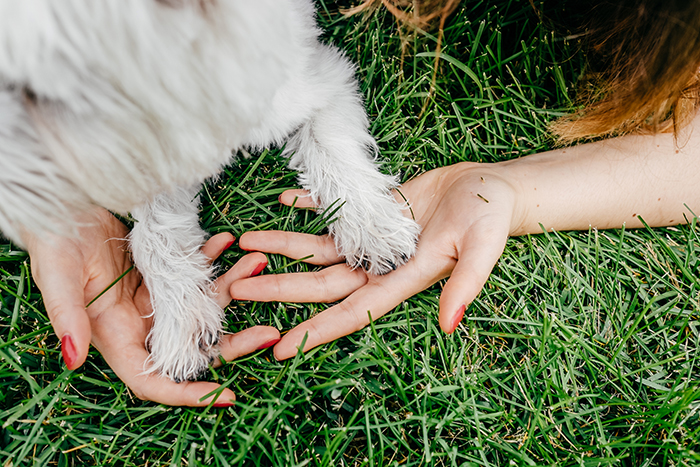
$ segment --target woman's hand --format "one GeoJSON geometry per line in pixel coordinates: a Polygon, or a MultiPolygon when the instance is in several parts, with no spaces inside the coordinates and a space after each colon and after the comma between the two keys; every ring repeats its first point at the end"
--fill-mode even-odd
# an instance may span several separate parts
{"type": "MultiPolygon", "coordinates": [[[[125,239],[129,230],[106,210],[96,209],[94,214],[83,220],[79,238],[71,239],[58,237],[42,238],[35,237],[26,238],[34,278],[43,295],[45,305],[55,331],[61,340],[63,357],[69,369],[75,369],[84,363],[91,341],[122,381],[141,399],[172,405],[205,406],[212,402],[214,395],[200,401],[203,396],[217,389],[219,385],[209,382],[184,382],[179,384],[157,375],[142,375],[148,356],[145,344],[151,325],[149,296],[139,274],[133,269],[106,292],[85,308],[116,279],[131,267],[125,239]]],[[[225,360],[231,360],[254,351],[278,340],[279,332],[272,327],[256,326],[232,335],[223,335],[219,348],[225,360]]],[[[267,264],[263,254],[248,254],[216,281],[219,306],[225,307],[231,299],[227,291],[233,282],[259,272],[261,264],[267,264]]],[[[233,236],[225,233],[213,237],[203,246],[203,252],[213,260],[234,242],[233,236]]],[[[231,390],[225,388],[216,399],[215,406],[229,406],[235,397],[231,390]]]]}
{"type": "MultiPolygon", "coordinates": [[[[368,310],[375,320],[406,299],[451,274],[441,294],[439,318],[441,328],[446,332],[453,332],[470,302],[477,296],[502,252],[508,236],[540,233],[543,229],[564,230],[672,225],[685,222],[700,210],[700,131],[694,131],[700,124],[699,115],[686,130],[689,134],[680,147],[672,134],[631,135],[532,155],[496,164],[464,163],[432,170],[406,183],[399,191],[408,199],[415,219],[423,227],[416,256],[401,268],[384,276],[368,276],[359,270],[351,270],[337,257],[331,238],[280,232],[252,232],[242,235],[241,248],[281,254],[298,259],[314,254],[308,263],[331,266],[314,273],[272,275],[240,280],[231,285],[231,295],[236,299],[267,301],[329,302],[348,298],[291,330],[274,349],[278,360],[292,357],[308,331],[305,350],[356,331],[368,324],[368,310]]],[[[290,205],[300,196],[297,206],[312,207],[300,190],[285,192],[281,197],[282,203],[290,205]]]]}
{"type": "MultiPolygon", "coordinates": [[[[332,302],[345,298],[345,300],[292,329],[275,347],[275,357],[281,360],[294,356],[306,333],[308,333],[304,351],[354,332],[369,324],[368,310],[373,320],[382,316],[406,299],[450,275],[440,298],[439,323],[444,332],[452,333],[461,320],[466,308],[478,294],[503,250],[513,223],[515,189],[486,164],[463,163],[430,171],[404,184],[396,195],[398,202],[405,203],[401,195],[407,198],[410,209],[406,209],[406,215],[413,215],[422,228],[417,253],[407,264],[384,276],[370,276],[359,269],[351,270],[337,254],[331,237],[296,233],[265,231],[245,233],[240,240],[240,248],[284,255],[296,259],[314,255],[305,262],[328,267],[317,272],[269,275],[235,281],[230,288],[231,297],[241,300],[299,302],[332,302]]],[[[313,208],[302,190],[289,190],[280,197],[282,204],[313,208]]]]}

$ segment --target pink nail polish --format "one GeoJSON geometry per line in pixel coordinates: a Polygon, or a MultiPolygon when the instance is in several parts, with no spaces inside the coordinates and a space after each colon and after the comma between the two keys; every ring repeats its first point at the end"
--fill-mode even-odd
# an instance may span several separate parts
{"type": "Polygon", "coordinates": [[[280,341],[281,339],[282,338],[278,338],[267,342],[258,347],[256,350],[260,350],[268,348],[274,345],[280,341]]]}
{"type": "Polygon", "coordinates": [[[76,361],[78,357],[76,348],[72,339],[69,334],[65,334],[61,340],[61,350],[64,361],[69,369],[74,369],[76,361]]]}
{"type": "Polygon", "coordinates": [[[262,262],[258,264],[258,265],[251,273],[249,277],[252,277],[257,275],[267,266],[267,262],[262,262]]]}
{"type": "Polygon", "coordinates": [[[467,307],[463,304],[458,310],[454,317],[452,321],[450,334],[454,332],[462,319],[465,311],[467,307]]]}
{"type": "Polygon", "coordinates": [[[234,402],[218,401],[212,405],[213,407],[222,408],[230,407],[234,405],[234,402]]]}

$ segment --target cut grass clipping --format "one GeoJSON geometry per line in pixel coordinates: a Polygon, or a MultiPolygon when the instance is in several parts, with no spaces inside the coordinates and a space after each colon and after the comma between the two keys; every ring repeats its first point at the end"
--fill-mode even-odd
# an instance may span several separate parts
{"type": "MultiPolygon", "coordinates": [[[[309,466],[700,465],[700,395],[699,228],[694,220],[684,227],[543,234],[511,239],[488,282],[453,336],[440,332],[436,319],[440,284],[416,296],[364,330],[278,364],[266,350],[227,365],[207,377],[229,385],[239,398],[230,409],[171,408],[137,400],[93,349],[80,370],[66,371],[37,289],[30,279],[27,255],[10,244],[0,246],[0,466],[226,466],[249,465],[309,466]]],[[[381,12],[365,22],[339,14],[337,4],[319,2],[319,17],[327,40],[342,47],[355,62],[385,170],[409,178],[435,167],[463,161],[499,161],[548,149],[547,123],[571,107],[572,89],[584,64],[579,45],[540,21],[529,2],[512,0],[480,1],[466,0],[447,23],[437,81],[425,112],[418,118],[430,90],[436,37],[428,33],[411,36],[404,48],[393,18],[381,12]]],[[[202,224],[211,232],[268,229],[322,232],[325,221],[312,213],[280,206],[276,199],[283,189],[295,186],[295,175],[285,168],[276,150],[241,158],[203,192],[202,224]]],[[[258,323],[288,329],[327,307],[323,305],[234,303],[227,313],[230,332],[258,323]]],[[[307,266],[274,256],[269,259],[274,271],[303,271],[307,266]]],[[[556,20],[568,14],[566,2],[555,2],[540,16],[556,20]]],[[[234,247],[222,259],[224,268],[244,253],[234,247]]]]}

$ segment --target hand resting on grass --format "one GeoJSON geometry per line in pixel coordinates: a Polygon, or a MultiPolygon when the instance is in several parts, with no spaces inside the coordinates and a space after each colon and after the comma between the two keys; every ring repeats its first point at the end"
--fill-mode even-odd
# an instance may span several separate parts
{"type": "MultiPolygon", "coordinates": [[[[399,269],[383,276],[370,276],[358,269],[350,269],[337,254],[331,238],[297,233],[268,231],[244,233],[239,242],[243,249],[283,254],[296,259],[314,255],[307,262],[328,267],[316,272],[252,277],[267,260],[262,253],[247,254],[216,282],[221,307],[232,299],[295,302],[330,302],[344,300],[288,332],[274,348],[276,359],[293,357],[307,332],[306,350],[361,329],[368,324],[368,310],[376,320],[413,295],[449,275],[440,300],[439,323],[444,332],[454,332],[470,302],[478,295],[504,248],[508,236],[541,232],[541,226],[556,230],[642,226],[641,216],[651,227],[683,223],[700,208],[700,137],[691,133],[689,138],[679,147],[671,134],[629,136],[538,154],[496,164],[462,163],[429,171],[403,185],[400,190],[410,204],[405,214],[414,216],[422,228],[416,256],[399,269]]],[[[34,277],[43,294],[49,316],[62,344],[62,350],[69,369],[78,368],[84,361],[91,341],[118,375],[140,398],[172,405],[205,406],[212,400],[198,401],[219,386],[208,382],[174,383],[158,377],[141,375],[148,353],[144,344],[150,327],[148,293],[133,269],[88,307],[84,307],[131,266],[125,246],[126,227],[105,210],[95,210],[95,219],[86,221],[78,239],[27,239],[34,277]]],[[[228,361],[279,340],[279,332],[272,327],[258,326],[221,338],[221,355],[228,361]]],[[[203,249],[214,260],[234,239],[229,233],[212,236],[203,249]]],[[[284,204],[313,208],[300,190],[288,190],[280,198],[284,204]]],[[[228,405],[234,396],[230,389],[223,389],[215,405],[228,405]]]]}
{"type": "MultiPolygon", "coordinates": [[[[697,117],[682,135],[691,135],[677,145],[672,134],[628,136],[533,155],[495,164],[462,163],[429,171],[403,185],[401,191],[408,201],[413,215],[422,229],[416,256],[399,269],[383,276],[369,276],[359,269],[352,270],[337,255],[330,237],[275,231],[248,232],[241,236],[240,243],[242,249],[282,254],[296,260],[314,255],[306,262],[327,267],[316,272],[270,275],[242,279],[232,283],[230,291],[233,298],[240,300],[297,302],[331,302],[344,300],[289,331],[275,347],[275,357],[281,360],[294,356],[308,331],[304,351],[359,330],[369,323],[368,310],[374,320],[381,317],[406,299],[449,275],[440,299],[439,322],[443,331],[452,333],[462,318],[466,308],[478,294],[503,251],[507,237],[542,232],[542,226],[548,230],[604,229],[622,227],[635,228],[643,226],[640,217],[650,226],[663,226],[684,223],[700,210],[700,137],[697,117]]],[[[313,208],[302,190],[289,190],[280,197],[282,204],[313,208]]]]}
{"type": "MultiPolygon", "coordinates": [[[[91,341],[120,379],[141,399],[172,405],[205,406],[212,402],[213,395],[200,402],[202,397],[217,389],[220,385],[210,382],[185,382],[178,384],[167,378],[154,375],[147,376],[142,374],[148,355],[145,343],[151,324],[148,292],[136,271],[132,270],[97,299],[90,303],[116,279],[131,268],[126,242],[127,228],[106,210],[96,208],[93,218],[85,219],[78,238],[25,238],[31,258],[32,274],[43,295],[45,305],[56,334],[61,339],[63,356],[69,369],[76,369],[84,363],[91,341]]],[[[254,351],[279,339],[279,333],[274,327],[256,326],[235,334],[222,336],[219,349],[226,360],[231,360],[254,351]]],[[[227,291],[232,282],[258,272],[267,261],[263,254],[255,253],[244,257],[228,271],[217,279],[218,299],[220,306],[225,307],[231,299],[227,291]]],[[[222,233],[212,237],[203,247],[204,253],[213,260],[221,254],[234,240],[232,234],[222,233]]],[[[231,389],[224,389],[217,398],[215,406],[229,406],[235,397],[231,389]]]]}

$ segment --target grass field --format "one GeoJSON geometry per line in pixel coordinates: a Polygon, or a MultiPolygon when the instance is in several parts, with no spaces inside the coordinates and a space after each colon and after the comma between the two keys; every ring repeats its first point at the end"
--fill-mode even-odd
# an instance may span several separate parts
{"type": "MultiPolygon", "coordinates": [[[[468,310],[460,328],[450,337],[438,330],[437,309],[440,284],[416,296],[366,329],[280,364],[265,350],[225,366],[208,377],[231,386],[239,398],[230,409],[172,408],[136,400],[93,349],[86,364],[77,371],[67,371],[29,271],[27,255],[8,243],[0,246],[0,466],[76,466],[247,465],[312,466],[700,465],[700,229],[694,220],[689,225],[663,229],[544,234],[511,239],[484,290],[468,310]]],[[[367,21],[343,18],[334,2],[318,3],[325,39],[343,48],[355,62],[386,171],[399,172],[404,180],[430,169],[462,161],[499,161],[549,149],[552,144],[545,125],[572,106],[576,82],[585,62],[578,43],[565,40],[565,30],[553,31],[550,19],[566,17],[566,2],[548,2],[543,23],[525,0],[465,1],[448,23],[434,97],[420,117],[432,76],[436,36],[418,34],[404,44],[392,17],[380,14],[367,21]]],[[[286,169],[275,150],[234,163],[219,181],[205,190],[202,223],[211,232],[274,229],[319,232],[324,224],[312,214],[278,206],[277,195],[295,184],[295,174],[286,169]]],[[[326,307],[321,305],[239,303],[230,307],[228,326],[231,332],[258,322],[286,330],[326,307]]],[[[306,268],[281,257],[271,257],[269,272],[306,268]]],[[[231,265],[243,252],[233,247],[221,261],[231,265]]]]}

